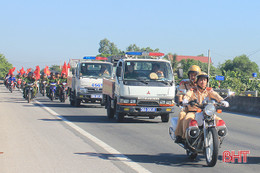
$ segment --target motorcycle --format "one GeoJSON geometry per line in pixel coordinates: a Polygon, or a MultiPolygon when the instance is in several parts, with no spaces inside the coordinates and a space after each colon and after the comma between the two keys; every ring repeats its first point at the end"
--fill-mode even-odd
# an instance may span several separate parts
{"type": "Polygon", "coordinates": [[[34,83],[28,83],[25,89],[25,98],[28,102],[29,104],[30,102],[33,98],[33,87],[34,83]]]}
{"type": "Polygon", "coordinates": [[[52,102],[56,97],[56,83],[50,83],[50,86],[49,97],[51,100],[52,102]]]}
{"type": "Polygon", "coordinates": [[[46,92],[46,90],[47,82],[45,81],[43,81],[41,85],[40,92],[42,95],[43,96],[45,96],[46,92]]]}
{"type": "Polygon", "coordinates": [[[66,88],[67,84],[68,83],[63,82],[65,83],[62,83],[60,90],[60,95],[59,96],[60,102],[65,102],[65,101],[67,97],[67,86],[66,88]]]}
{"type": "MultiPolygon", "coordinates": [[[[217,163],[218,157],[218,153],[219,149],[222,144],[224,139],[227,134],[227,128],[225,124],[224,120],[220,120],[216,121],[215,120],[216,113],[221,113],[222,111],[219,107],[224,106],[220,103],[218,103],[213,100],[209,100],[209,98],[205,98],[200,106],[195,99],[187,104],[192,106],[196,106],[199,108],[195,115],[195,119],[190,121],[189,126],[186,130],[186,138],[182,143],[178,143],[178,145],[185,149],[188,157],[193,160],[197,157],[198,154],[204,154],[205,158],[206,158],[206,162],[209,167],[213,167],[217,163]]],[[[170,122],[171,122],[169,129],[169,134],[171,138],[175,141],[175,135],[174,133],[177,127],[178,117],[173,117],[170,122]]],[[[233,92],[230,92],[226,98],[234,94],[233,92]]]]}
{"type": "Polygon", "coordinates": [[[8,86],[9,91],[12,93],[15,88],[15,82],[13,81],[9,81],[8,86]]]}

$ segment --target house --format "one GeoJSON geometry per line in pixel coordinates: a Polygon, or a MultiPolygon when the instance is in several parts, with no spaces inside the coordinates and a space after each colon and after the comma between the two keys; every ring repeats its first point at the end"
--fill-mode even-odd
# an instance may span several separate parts
{"type": "MultiPolygon", "coordinates": [[[[192,59],[200,61],[203,63],[208,63],[208,57],[202,56],[190,56],[180,55],[176,55],[176,62],[178,62],[184,59],[186,60],[187,59],[192,59]]],[[[173,61],[173,55],[168,55],[168,59],[171,61],[173,61]]],[[[212,63],[211,59],[210,58],[210,63],[212,63]]]]}

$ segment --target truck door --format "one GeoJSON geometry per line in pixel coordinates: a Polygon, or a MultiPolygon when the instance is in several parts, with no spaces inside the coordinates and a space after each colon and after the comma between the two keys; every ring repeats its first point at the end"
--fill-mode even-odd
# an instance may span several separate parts
{"type": "Polygon", "coordinates": [[[123,67],[122,64],[123,64],[122,61],[119,61],[118,65],[116,69],[116,73],[115,88],[115,95],[119,95],[119,92],[120,82],[122,82],[122,70],[123,72],[122,67],[123,67]]]}

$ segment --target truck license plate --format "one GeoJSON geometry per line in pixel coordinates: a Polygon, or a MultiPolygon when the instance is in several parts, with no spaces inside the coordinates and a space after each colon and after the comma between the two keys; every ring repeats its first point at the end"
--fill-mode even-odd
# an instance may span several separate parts
{"type": "Polygon", "coordinates": [[[93,94],[92,93],[91,98],[102,98],[102,95],[100,94],[101,95],[93,94]]]}
{"type": "Polygon", "coordinates": [[[141,107],[141,112],[156,112],[158,110],[156,108],[150,107],[141,107]]]}

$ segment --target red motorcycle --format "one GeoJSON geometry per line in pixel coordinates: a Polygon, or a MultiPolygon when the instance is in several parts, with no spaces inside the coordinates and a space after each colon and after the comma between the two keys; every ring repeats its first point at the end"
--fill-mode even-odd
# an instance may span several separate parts
{"type": "Polygon", "coordinates": [[[22,81],[22,79],[18,79],[16,85],[17,88],[20,89],[21,89],[22,81]]]}

